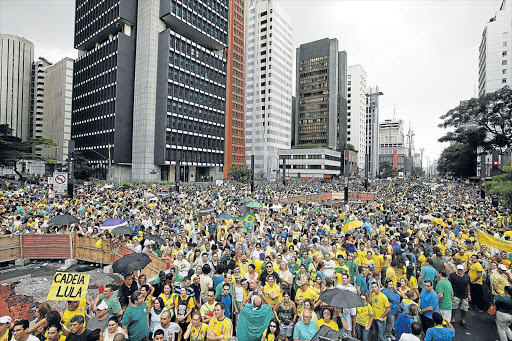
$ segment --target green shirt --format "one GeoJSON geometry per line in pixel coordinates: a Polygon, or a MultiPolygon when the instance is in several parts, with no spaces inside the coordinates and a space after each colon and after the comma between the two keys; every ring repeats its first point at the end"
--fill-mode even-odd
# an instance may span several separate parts
{"type": "Polygon", "coordinates": [[[358,272],[358,267],[356,263],[352,261],[353,262],[347,261],[346,260],[345,264],[349,269],[349,271],[351,279],[351,283],[354,283],[354,279],[356,275],[358,272]]]}
{"type": "Polygon", "coordinates": [[[131,341],[139,341],[147,337],[149,333],[148,320],[148,310],[146,305],[144,302],[138,307],[131,305],[129,306],[123,315],[122,321],[122,325],[127,327],[128,332],[128,336],[131,341]]]}
{"type": "Polygon", "coordinates": [[[452,310],[452,299],[453,289],[451,283],[445,278],[441,278],[438,282],[436,286],[435,291],[437,294],[443,294],[443,296],[439,301],[439,309],[442,310],[452,310]]]}
{"type": "Polygon", "coordinates": [[[118,298],[114,295],[107,299],[103,294],[99,294],[99,299],[100,303],[102,300],[106,302],[108,306],[107,312],[108,318],[114,316],[121,311],[121,306],[118,298]]]}

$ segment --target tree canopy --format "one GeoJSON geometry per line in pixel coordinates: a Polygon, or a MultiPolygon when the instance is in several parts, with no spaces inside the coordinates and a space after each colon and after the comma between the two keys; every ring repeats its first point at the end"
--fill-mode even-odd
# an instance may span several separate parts
{"type": "Polygon", "coordinates": [[[393,178],[397,176],[398,175],[398,171],[396,167],[395,169],[389,161],[384,161],[380,163],[379,172],[380,174],[380,178],[386,178],[390,177],[393,178]]]}
{"type": "Polygon", "coordinates": [[[455,130],[449,132],[439,139],[440,142],[450,142],[469,143],[482,148],[486,152],[494,150],[498,150],[502,153],[509,148],[512,148],[512,89],[505,87],[497,91],[464,102],[456,108],[450,110],[445,114],[440,117],[443,121],[438,127],[446,128],[455,128],[455,130]]]}
{"type": "Polygon", "coordinates": [[[504,206],[512,210],[512,166],[505,166],[503,169],[503,173],[499,175],[493,177],[492,181],[487,181],[483,184],[484,190],[490,194],[491,196],[495,196],[499,198],[504,206]]]}
{"type": "Polygon", "coordinates": [[[468,177],[476,175],[477,156],[476,149],[477,148],[468,143],[453,145],[443,150],[443,151],[439,159],[437,169],[442,176],[450,174],[456,177],[468,177]]]}
{"type": "Polygon", "coordinates": [[[229,178],[239,182],[248,183],[251,181],[252,175],[252,170],[246,167],[236,166],[232,166],[228,174],[229,178]]]}
{"type": "Polygon", "coordinates": [[[56,143],[50,139],[40,138],[29,138],[24,141],[20,138],[12,135],[13,129],[6,124],[0,124],[0,166],[13,167],[14,171],[21,177],[22,175],[16,170],[16,163],[21,160],[32,159],[36,159],[41,160],[47,163],[54,163],[55,160],[42,156],[33,153],[33,148],[37,146],[46,147],[51,147],[56,145],[56,143]]]}

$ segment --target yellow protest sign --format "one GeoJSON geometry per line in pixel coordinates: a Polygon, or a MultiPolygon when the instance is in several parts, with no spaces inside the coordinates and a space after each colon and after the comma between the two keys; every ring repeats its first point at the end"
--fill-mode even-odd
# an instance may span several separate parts
{"type": "Polygon", "coordinates": [[[63,301],[78,300],[85,299],[90,279],[90,275],[84,274],[75,273],[57,272],[54,276],[47,298],[47,300],[54,300],[63,301]]]}
{"type": "Polygon", "coordinates": [[[477,240],[481,245],[485,245],[504,251],[508,252],[512,252],[512,242],[504,240],[501,239],[490,235],[480,229],[477,229],[477,240]]]}

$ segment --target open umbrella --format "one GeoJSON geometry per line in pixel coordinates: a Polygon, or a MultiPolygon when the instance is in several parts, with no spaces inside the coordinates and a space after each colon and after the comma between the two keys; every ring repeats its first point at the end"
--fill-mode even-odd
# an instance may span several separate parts
{"type": "Polygon", "coordinates": [[[430,221],[435,219],[435,217],[431,215],[425,215],[420,218],[423,220],[428,220],[430,221]]]}
{"type": "Polygon", "coordinates": [[[350,221],[344,225],[343,229],[342,227],[342,232],[346,232],[357,228],[362,226],[364,224],[362,221],[354,220],[355,221],[350,221]]]}
{"type": "Polygon", "coordinates": [[[132,229],[126,226],[119,226],[115,228],[111,231],[112,234],[123,235],[129,234],[130,235],[134,232],[132,229]]]}
{"type": "Polygon", "coordinates": [[[358,295],[351,292],[347,290],[342,290],[338,288],[334,288],[332,289],[328,289],[320,294],[319,299],[320,300],[330,306],[336,307],[349,308],[353,308],[365,305],[364,304],[363,299],[358,295]]]}
{"type": "Polygon", "coordinates": [[[141,253],[132,253],[127,255],[126,255],[119,259],[112,265],[112,269],[114,273],[118,273],[125,274],[133,273],[135,271],[144,269],[152,261],[148,255],[141,253]]]}
{"type": "Polygon", "coordinates": [[[270,207],[271,209],[276,210],[281,209],[284,207],[278,204],[274,204],[274,205],[270,207]]]}
{"type": "Polygon", "coordinates": [[[380,204],[376,202],[372,202],[370,205],[374,207],[380,207],[381,205],[380,204]]]}
{"type": "Polygon", "coordinates": [[[147,240],[151,240],[161,245],[165,244],[165,241],[161,238],[158,236],[150,234],[144,234],[143,238],[147,240]]]}
{"type": "Polygon", "coordinates": [[[104,230],[110,229],[109,230],[113,229],[117,227],[123,226],[127,226],[127,222],[125,220],[121,219],[108,219],[101,225],[101,229],[104,230]]]}
{"type": "Polygon", "coordinates": [[[257,202],[253,201],[252,201],[248,203],[244,206],[251,208],[260,208],[263,206],[257,202]]]}
{"type": "Polygon", "coordinates": [[[54,217],[49,220],[48,225],[60,226],[65,225],[78,224],[79,220],[73,216],[69,215],[58,215],[54,217]]]}
{"type": "Polygon", "coordinates": [[[479,202],[485,202],[485,199],[481,198],[477,198],[476,201],[479,202]]]}
{"type": "Polygon", "coordinates": [[[210,213],[214,211],[214,208],[208,207],[210,208],[207,208],[199,209],[197,212],[198,215],[205,215],[210,213]]]}
{"type": "Polygon", "coordinates": [[[181,194],[177,196],[177,198],[182,199],[186,198],[187,197],[186,194],[181,194]]]}
{"type": "Polygon", "coordinates": [[[245,198],[240,200],[239,199],[239,204],[245,204],[254,200],[251,198],[245,198]]]}
{"type": "Polygon", "coordinates": [[[85,194],[84,193],[81,193],[77,194],[77,197],[85,197],[85,194]]]}
{"type": "Polygon", "coordinates": [[[222,220],[232,219],[232,216],[228,214],[222,214],[220,215],[215,218],[222,220]]]}

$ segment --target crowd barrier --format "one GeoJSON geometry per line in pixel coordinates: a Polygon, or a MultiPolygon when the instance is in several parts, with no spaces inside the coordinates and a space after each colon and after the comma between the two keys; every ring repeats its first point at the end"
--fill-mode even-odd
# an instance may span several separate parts
{"type": "MultiPolygon", "coordinates": [[[[107,265],[111,265],[117,260],[123,256],[135,252],[126,246],[118,246],[110,241],[103,239],[101,245],[96,245],[99,239],[71,234],[73,235],[38,235],[4,236],[0,237],[0,262],[5,262],[20,259],[66,259],[71,258],[92,263],[107,265]]],[[[168,263],[152,255],[149,255],[152,261],[142,272],[147,275],[148,278],[159,273],[169,268],[168,263]]]]}

